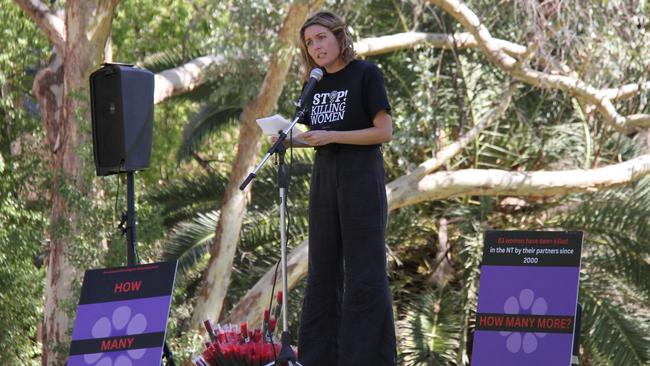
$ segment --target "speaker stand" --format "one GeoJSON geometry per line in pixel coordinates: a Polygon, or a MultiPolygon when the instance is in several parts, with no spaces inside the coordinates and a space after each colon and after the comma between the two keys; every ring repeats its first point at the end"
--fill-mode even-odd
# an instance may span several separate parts
{"type": "MultiPolygon", "coordinates": [[[[127,171],[127,205],[126,224],[127,246],[127,262],[129,267],[135,266],[137,264],[136,247],[136,229],[135,206],[135,178],[134,180],[135,172],[133,171],[127,171]]],[[[167,366],[176,366],[170,349],[166,340],[165,339],[163,350],[163,356],[167,362],[167,366]]],[[[161,366],[164,366],[162,360],[161,361],[161,366]]]]}
{"type": "Polygon", "coordinates": [[[135,266],[137,261],[136,260],[136,230],[135,207],[135,190],[134,177],[135,173],[132,171],[127,171],[127,207],[126,224],[127,246],[127,260],[128,266],[135,266]]]}

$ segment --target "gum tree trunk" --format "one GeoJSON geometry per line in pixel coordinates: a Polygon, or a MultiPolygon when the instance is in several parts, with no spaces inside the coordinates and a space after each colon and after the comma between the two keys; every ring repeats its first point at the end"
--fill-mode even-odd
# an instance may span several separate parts
{"type": "Polygon", "coordinates": [[[28,14],[48,37],[54,46],[54,54],[49,65],[38,72],[33,85],[34,93],[38,101],[49,147],[48,159],[52,175],[51,199],[52,203],[45,294],[42,365],[63,365],[68,351],[69,333],[72,324],[68,310],[73,309],[77,299],[71,299],[73,280],[81,273],[66,256],[77,230],[78,221],[81,217],[74,204],[64,193],[65,186],[89,196],[91,182],[84,181],[83,173],[83,162],[78,151],[88,138],[80,133],[79,123],[90,123],[88,77],[106,58],[106,44],[109,37],[114,11],[118,0],[67,0],[64,16],[57,15],[43,3],[37,0],[16,0],[17,4],[28,14]]]}

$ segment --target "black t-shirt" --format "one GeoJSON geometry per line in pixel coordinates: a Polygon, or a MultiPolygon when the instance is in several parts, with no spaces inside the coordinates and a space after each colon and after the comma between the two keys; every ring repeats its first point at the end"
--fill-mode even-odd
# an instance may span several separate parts
{"type": "MultiPolygon", "coordinates": [[[[309,126],[311,130],[329,130],[346,131],[363,129],[372,127],[375,115],[382,110],[386,110],[389,114],[391,109],[387,96],[382,75],[379,69],[375,64],[361,60],[353,60],[341,70],[330,74],[326,73],[316,85],[307,110],[307,114],[303,122],[309,126]]],[[[372,145],[367,148],[379,145],[372,145]]]]}

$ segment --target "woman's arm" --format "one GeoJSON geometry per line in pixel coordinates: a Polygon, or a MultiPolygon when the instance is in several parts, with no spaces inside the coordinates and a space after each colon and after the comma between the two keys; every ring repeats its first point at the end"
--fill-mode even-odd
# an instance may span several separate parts
{"type": "Polygon", "coordinates": [[[385,110],[381,110],[375,116],[373,120],[373,127],[359,130],[345,131],[328,131],[318,130],[305,132],[299,136],[302,141],[310,146],[319,146],[332,143],[362,145],[371,145],[389,142],[392,138],[392,121],[391,117],[385,110]]]}

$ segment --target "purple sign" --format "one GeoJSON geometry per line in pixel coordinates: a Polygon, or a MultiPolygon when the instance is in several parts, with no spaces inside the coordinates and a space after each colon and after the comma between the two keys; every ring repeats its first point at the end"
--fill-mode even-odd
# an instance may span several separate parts
{"type": "Polygon", "coordinates": [[[160,365],[165,337],[165,333],[177,263],[162,262],[131,267],[89,270],[85,274],[75,323],[67,366],[107,366],[160,365]]]}
{"type": "Polygon", "coordinates": [[[580,259],[582,244],[582,232],[488,231],[485,237],[471,365],[476,366],[521,366],[551,365],[567,366],[571,364],[573,337],[580,271],[580,259]]]}

